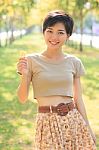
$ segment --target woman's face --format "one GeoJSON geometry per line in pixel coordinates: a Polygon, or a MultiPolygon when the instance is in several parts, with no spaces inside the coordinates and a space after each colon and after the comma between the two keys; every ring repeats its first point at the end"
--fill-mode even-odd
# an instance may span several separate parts
{"type": "Polygon", "coordinates": [[[68,36],[66,32],[65,27],[63,23],[56,23],[56,24],[50,27],[46,28],[46,30],[44,32],[44,38],[48,48],[53,49],[60,49],[65,42],[68,38],[68,36]]]}

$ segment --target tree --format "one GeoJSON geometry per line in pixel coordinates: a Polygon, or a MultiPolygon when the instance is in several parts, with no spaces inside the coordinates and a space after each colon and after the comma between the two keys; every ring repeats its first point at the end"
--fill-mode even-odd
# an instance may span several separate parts
{"type": "MultiPolygon", "coordinates": [[[[80,51],[83,51],[82,39],[83,33],[83,26],[84,18],[88,12],[94,10],[95,11],[98,7],[97,8],[98,5],[97,0],[89,0],[91,1],[83,0],[78,1],[80,0],[76,0],[76,5],[78,9],[78,15],[77,13],[78,17],[78,20],[80,17],[80,32],[81,36],[80,45],[80,51]],[[86,9],[85,5],[88,4],[86,9]]],[[[92,22],[92,20],[89,21],[92,22]]],[[[93,37],[93,34],[92,35],[93,37]]],[[[92,46],[92,43],[91,44],[92,46]]]]}
{"type": "Polygon", "coordinates": [[[37,19],[39,24],[41,24],[41,23],[48,12],[55,9],[59,9],[59,4],[58,0],[52,0],[54,1],[46,0],[41,0],[36,4],[35,8],[37,9],[37,13],[36,17],[37,15],[36,19],[37,19]]]}
{"type": "Polygon", "coordinates": [[[98,16],[97,14],[99,14],[99,10],[98,8],[99,4],[99,0],[88,0],[90,1],[86,0],[70,0],[72,1],[66,0],[59,0],[60,8],[64,9],[64,10],[70,14],[71,14],[75,21],[75,26],[79,24],[78,23],[80,24],[80,32],[81,36],[80,43],[80,51],[83,51],[82,39],[83,33],[83,27],[84,19],[86,15],[89,11],[93,10],[94,14],[96,11],[96,15],[98,16]],[[88,10],[85,6],[85,4],[87,3],[91,4],[91,6],[88,10]]]}
{"type": "MultiPolygon", "coordinates": [[[[13,32],[16,27],[20,28],[20,30],[28,24],[27,21],[28,21],[27,19],[30,14],[29,13],[31,9],[32,9],[34,5],[34,1],[32,0],[20,0],[22,1],[18,0],[4,0],[0,1],[0,16],[1,20],[0,21],[3,22],[3,26],[5,27],[6,32],[8,32],[8,30],[11,30],[11,34],[10,43],[12,43],[14,39],[13,32]],[[7,18],[2,20],[2,17],[5,16],[7,16],[5,17],[7,18]],[[1,13],[2,11],[2,15],[1,13]]],[[[7,42],[6,40],[6,44],[7,46],[7,42]]],[[[2,24],[1,22],[0,25],[2,24]]]]}

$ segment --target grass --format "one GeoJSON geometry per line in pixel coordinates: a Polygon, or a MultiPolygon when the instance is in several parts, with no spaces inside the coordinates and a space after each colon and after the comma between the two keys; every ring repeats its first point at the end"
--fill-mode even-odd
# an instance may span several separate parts
{"type": "MultiPolygon", "coordinates": [[[[44,42],[41,35],[39,34],[32,34],[26,36],[22,39],[19,39],[16,41],[11,45],[6,48],[1,48],[0,51],[0,105],[0,150],[32,150],[34,146],[35,123],[35,119],[37,110],[37,105],[36,101],[34,101],[32,97],[33,97],[32,89],[30,86],[30,93],[28,101],[23,105],[19,103],[16,93],[20,78],[17,74],[16,71],[16,64],[21,52],[31,53],[35,52],[39,52],[45,49],[44,42]]],[[[98,102],[99,96],[99,70],[98,72],[99,64],[99,54],[98,50],[94,49],[90,49],[89,47],[84,47],[84,52],[80,53],[78,50],[71,47],[64,46],[64,52],[70,53],[73,54],[77,56],[82,60],[86,70],[86,76],[82,78],[83,90],[83,96],[86,107],[89,120],[92,128],[96,135],[97,139],[97,149],[99,150],[99,106],[98,102]]]]}

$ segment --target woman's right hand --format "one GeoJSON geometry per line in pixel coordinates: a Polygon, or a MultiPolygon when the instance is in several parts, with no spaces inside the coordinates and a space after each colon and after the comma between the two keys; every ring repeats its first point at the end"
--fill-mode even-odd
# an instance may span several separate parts
{"type": "Polygon", "coordinates": [[[23,57],[19,58],[19,60],[17,64],[17,73],[19,73],[21,75],[27,75],[28,73],[28,65],[27,58],[26,57],[23,57]]]}

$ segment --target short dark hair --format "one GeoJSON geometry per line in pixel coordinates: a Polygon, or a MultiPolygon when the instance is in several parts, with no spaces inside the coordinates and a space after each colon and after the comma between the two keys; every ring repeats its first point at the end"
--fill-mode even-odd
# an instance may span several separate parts
{"type": "Polygon", "coordinates": [[[45,32],[46,28],[50,27],[55,25],[55,24],[60,22],[64,24],[66,32],[70,37],[71,35],[73,30],[74,22],[71,16],[63,11],[61,10],[57,10],[49,12],[47,16],[45,18],[43,22],[43,34],[45,32]]]}

